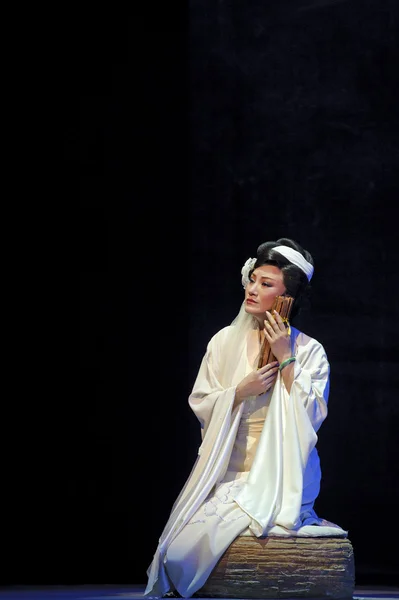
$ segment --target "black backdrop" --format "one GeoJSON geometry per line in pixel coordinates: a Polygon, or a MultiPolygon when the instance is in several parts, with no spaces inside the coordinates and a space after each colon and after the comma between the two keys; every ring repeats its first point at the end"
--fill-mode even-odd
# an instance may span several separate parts
{"type": "Polygon", "coordinates": [[[66,133],[66,165],[79,171],[81,304],[80,383],[60,424],[68,444],[58,473],[62,490],[55,500],[59,518],[41,525],[52,541],[44,561],[33,553],[12,581],[19,583],[142,583],[168,512],[194,461],[199,440],[199,429],[186,400],[209,337],[234,318],[242,297],[240,267],[262,241],[292,236],[313,254],[315,265],[311,309],[295,324],[324,344],[331,363],[330,413],[318,436],[324,478],[315,510],[348,530],[354,547],[357,584],[398,584],[398,561],[392,547],[399,501],[398,482],[397,240],[395,216],[399,179],[399,93],[398,3],[393,0],[218,2],[192,0],[189,6],[158,6],[128,14],[110,10],[77,17],[74,32],[81,45],[71,51],[72,107],[79,107],[66,133]]]}

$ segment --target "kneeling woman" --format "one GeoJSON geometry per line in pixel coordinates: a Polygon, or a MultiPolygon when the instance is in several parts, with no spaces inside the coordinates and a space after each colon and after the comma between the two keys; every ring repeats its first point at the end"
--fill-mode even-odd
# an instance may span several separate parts
{"type": "Polygon", "coordinates": [[[306,297],[313,272],[313,260],[310,254],[292,239],[283,238],[273,242],[265,242],[258,247],[256,259],[248,259],[241,271],[245,295],[240,311],[233,323],[217,332],[209,342],[188,402],[201,424],[202,442],[197,460],[190,475],[174,505],[147,573],[149,579],[144,595],[159,598],[172,589],[187,599],[203,586],[219,559],[237,536],[300,535],[347,535],[345,531],[333,523],[319,518],[313,508],[320,489],[321,470],[316,446],[317,432],[326,417],[329,386],[329,365],[325,350],[320,343],[293,327],[287,327],[278,313],[271,310],[276,297],[287,295],[294,297],[291,319],[298,313],[302,300],[306,297]],[[259,354],[266,340],[276,360],[258,369],[259,354]]]}

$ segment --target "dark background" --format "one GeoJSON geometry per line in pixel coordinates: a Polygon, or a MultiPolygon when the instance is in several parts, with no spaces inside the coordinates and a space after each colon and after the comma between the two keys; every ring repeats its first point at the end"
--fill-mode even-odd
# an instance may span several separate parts
{"type": "MultiPolygon", "coordinates": [[[[209,338],[234,318],[242,298],[241,267],[261,242],[285,236],[294,238],[313,254],[315,264],[311,308],[294,324],[324,344],[331,364],[330,412],[318,435],[323,477],[316,512],[347,529],[354,548],[357,584],[390,585],[399,583],[397,553],[393,550],[399,502],[397,457],[398,416],[397,237],[396,212],[399,178],[399,81],[398,2],[386,0],[221,2],[192,0],[190,5],[158,5],[126,13],[110,9],[74,16],[66,70],[70,97],[65,116],[65,166],[78,175],[80,303],[80,377],[65,409],[57,414],[57,468],[45,477],[53,495],[41,500],[32,527],[44,543],[45,552],[22,551],[20,566],[7,582],[21,584],[142,583],[170,509],[194,462],[200,433],[186,401],[209,338]]],[[[68,361],[73,366],[78,360],[76,346],[68,361]]]]}

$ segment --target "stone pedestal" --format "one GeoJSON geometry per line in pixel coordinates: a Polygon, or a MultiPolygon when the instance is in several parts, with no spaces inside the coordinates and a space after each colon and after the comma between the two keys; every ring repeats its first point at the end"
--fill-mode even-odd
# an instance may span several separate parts
{"type": "Polygon", "coordinates": [[[311,598],[352,599],[354,590],[355,580],[354,555],[351,542],[347,538],[337,537],[310,537],[306,538],[294,537],[274,537],[258,538],[250,536],[240,536],[231,545],[219,561],[205,584],[195,595],[199,597],[230,598],[311,598]]]}

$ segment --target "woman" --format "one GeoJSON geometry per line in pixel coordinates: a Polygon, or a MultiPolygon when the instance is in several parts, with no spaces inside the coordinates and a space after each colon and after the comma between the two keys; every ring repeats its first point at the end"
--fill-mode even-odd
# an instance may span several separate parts
{"type": "Polygon", "coordinates": [[[160,598],[170,590],[184,597],[190,597],[203,586],[220,557],[238,535],[266,536],[271,535],[300,536],[347,535],[346,531],[334,524],[319,518],[313,508],[320,489],[321,474],[318,454],[316,449],[317,431],[326,417],[329,388],[329,365],[325,350],[319,342],[285,323],[277,312],[271,312],[277,295],[288,295],[294,298],[291,319],[297,315],[309,291],[309,283],[313,274],[313,260],[310,254],[292,239],[283,238],[259,245],[256,259],[248,259],[241,272],[245,295],[239,314],[231,325],[220,330],[210,340],[188,402],[201,424],[202,441],[194,467],[173,507],[152,562],[147,572],[149,580],[144,595],[160,598]],[[261,347],[264,340],[268,342],[276,361],[257,369],[261,347]]]}

